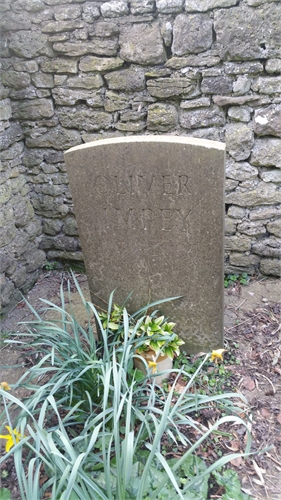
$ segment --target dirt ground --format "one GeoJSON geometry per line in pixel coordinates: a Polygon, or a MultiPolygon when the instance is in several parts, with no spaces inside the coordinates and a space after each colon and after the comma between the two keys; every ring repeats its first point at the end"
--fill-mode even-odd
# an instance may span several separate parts
{"type": "MultiPolygon", "coordinates": [[[[225,366],[233,372],[232,389],[237,389],[245,395],[249,404],[254,450],[260,450],[268,446],[272,446],[267,452],[257,455],[246,461],[240,460],[232,465],[238,473],[245,492],[249,494],[253,500],[281,500],[281,349],[280,345],[281,333],[281,280],[261,278],[251,280],[248,285],[242,286],[237,284],[225,290],[225,347],[239,360],[239,364],[225,366]]],[[[19,356],[19,351],[11,344],[2,342],[12,337],[12,333],[24,331],[25,326],[18,323],[33,320],[33,316],[23,300],[3,319],[1,325],[0,362],[0,381],[7,381],[10,385],[16,382],[28,363],[28,359],[19,356]]],[[[70,276],[67,272],[44,272],[26,298],[38,312],[45,308],[40,298],[59,304],[60,287],[63,280],[65,286],[70,276]]],[[[76,317],[83,323],[84,319],[79,294],[73,290],[71,301],[76,317]]],[[[86,298],[90,298],[86,275],[75,275],[86,298]]],[[[16,396],[22,397],[21,390],[18,390],[16,396]]]]}

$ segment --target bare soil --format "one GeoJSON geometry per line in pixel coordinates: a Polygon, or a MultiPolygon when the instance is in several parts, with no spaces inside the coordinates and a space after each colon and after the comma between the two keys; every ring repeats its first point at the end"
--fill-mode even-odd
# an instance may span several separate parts
{"type": "MultiPolygon", "coordinates": [[[[230,465],[238,472],[243,487],[253,500],[281,500],[281,349],[280,345],[281,333],[281,281],[277,279],[264,279],[252,279],[247,286],[235,285],[225,291],[225,346],[227,350],[224,366],[232,372],[231,382],[233,390],[238,390],[248,399],[253,439],[253,450],[260,450],[272,446],[268,451],[247,460],[238,460],[230,465]],[[228,358],[235,356],[240,364],[228,364],[228,358]]],[[[39,298],[60,304],[60,286],[63,281],[65,289],[70,276],[68,272],[44,272],[26,298],[36,311],[43,310],[46,306],[39,298]]],[[[7,381],[10,385],[16,382],[29,364],[28,354],[20,351],[12,344],[1,341],[0,346],[0,381],[7,381]]],[[[27,322],[34,319],[32,313],[24,301],[20,301],[1,322],[1,339],[12,340],[14,332],[24,332],[25,326],[20,322],[27,322]]],[[[16,486],[16,478],[12,460],[2,465],[2,469],[8,473],[6,478],[0,475],[2,486],[10,489],[13,493],[13,500],[19,500],[20,496],[16,486]]],[[[82,324],[85,320],[79,294],[73,288],[71,296],[71,307],[82,324]]],[[[86,299],[90,298],[86,275],[80,274],[76,276],[86,299]]],[[[17,397],[24,397],[24,389],[16,391],[17,397]]],[[[226,444],[225,452],[230,451],[235,444],[226,444]]],[[[221,498],[216,494],[210,498],[221,498]]],[[[241,437],[237,436],[238,443],[241,437]]]]}

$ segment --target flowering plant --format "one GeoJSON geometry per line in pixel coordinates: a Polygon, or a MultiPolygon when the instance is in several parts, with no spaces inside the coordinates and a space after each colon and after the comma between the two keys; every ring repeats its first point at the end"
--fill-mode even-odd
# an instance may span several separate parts
{"type": "Polygon", "coordinates": [[[172,359],[180,353],[180,346],[184,344],[184,341],[180,340],[177,334],[172,331],[176,323],[165,321],[164,316],[156,317],[146,316],[136,332],[137,339],[138,338],[144,337],[143,343],[138,347],[137,352],[140,353],[151,350],[155,351],[156,356],[159,354],[168,356],[172,359]]]}

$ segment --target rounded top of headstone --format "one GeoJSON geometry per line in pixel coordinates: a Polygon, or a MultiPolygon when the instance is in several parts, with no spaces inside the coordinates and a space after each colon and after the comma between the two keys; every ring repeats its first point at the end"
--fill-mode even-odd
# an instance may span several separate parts
{"type": "Polygon", "coordinates": [[[157,144],[161,143],[180,144],[202,147],[211,149],[215,149],[225,151],[225,143],[203,139],[190,137],[184,137],[161,135],[162,136],[148,135],[138,136],[121,137],[109,138],[101,140],[97,140],[73,147],[67,150],[65,154],[83,149],[94,147],[110,145],[116,144],[141,143],[153,143],[157,144]]]}

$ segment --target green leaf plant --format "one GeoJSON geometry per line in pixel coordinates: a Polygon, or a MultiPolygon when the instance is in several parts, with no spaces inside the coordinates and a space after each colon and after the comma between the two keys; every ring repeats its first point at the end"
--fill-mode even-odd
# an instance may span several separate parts
{"type": "MultiPolygon", "coordinates": [[[[233,453],[223,456],[209,466],[196,455],[202,443],[209,439],[220,426],[233,425],[244,425],[247,438],[244,455],[250,455],[251,438],[248,423],[236,415],[242,410],[234,403],[239,399],[247,403],[242,395],[234,393],[212,395],[198,394],[192,390],[196,378],[210,355],[206,355],[192,376],[182,369],[174,369],[175,379],[168,393],[155,384],[155,376],[147,367],[147,374],[139,380],[133,366],[135,351],[144,340],[138,337],[147,307],[140,311],[133,327],[126,309],[122,309],[122,341],[119,340],[120,327],[115,333],[108,329],[109,323],[104,326],[99,314],[91,302],[86,302],[76,281],[77,287],[89,318],[87,328],[80,325],[71,313],[66,312],[64,296],[61,289],[61,307],[44,300],[52,313],[61,315],[59,320],[45,321],[34,309],[35,321],[27,325],[26,340],[15,340],[37,351],[37,363],[29,369],[14,387],[24,387],[30,391],[30,395],[22,401],[1,386],[0,391],[4,404],[2,417],[3,427],[8,424],[20,437],[0,459],[0,464],[13,455],[22,500],[42,500],[47,497],[53,500],[152,500],[173,499],[206,500],[208,496],[208,482],[210,474],[242,454],[233,453]],[[225,415],[208,428],[202,426],[197,417],[202,410],[217,405],[224,409],[225,415]],[[162,450],[164,437],[178,449],[179,445],[185,450],[177,460],[167,460],[162,450]],[[179,378],[186,376],[186,384],[181,394],[177,396],[176,389],[179,378]],[[199,439],[191,441],[186,435],[186,428],[192,429],[199,439]],[[95,319],[98,325],[102,342],[96,339],[93,327],[95,319]],[[11,422],[15,410],[18,415],[15,423],[11,422]]],[[[108,306],[108,318],[111,314],[113,298],[111,293],[108,306]]],[[[165,321],[161,317],[156,325],[163,328],[165,321]]]]}

